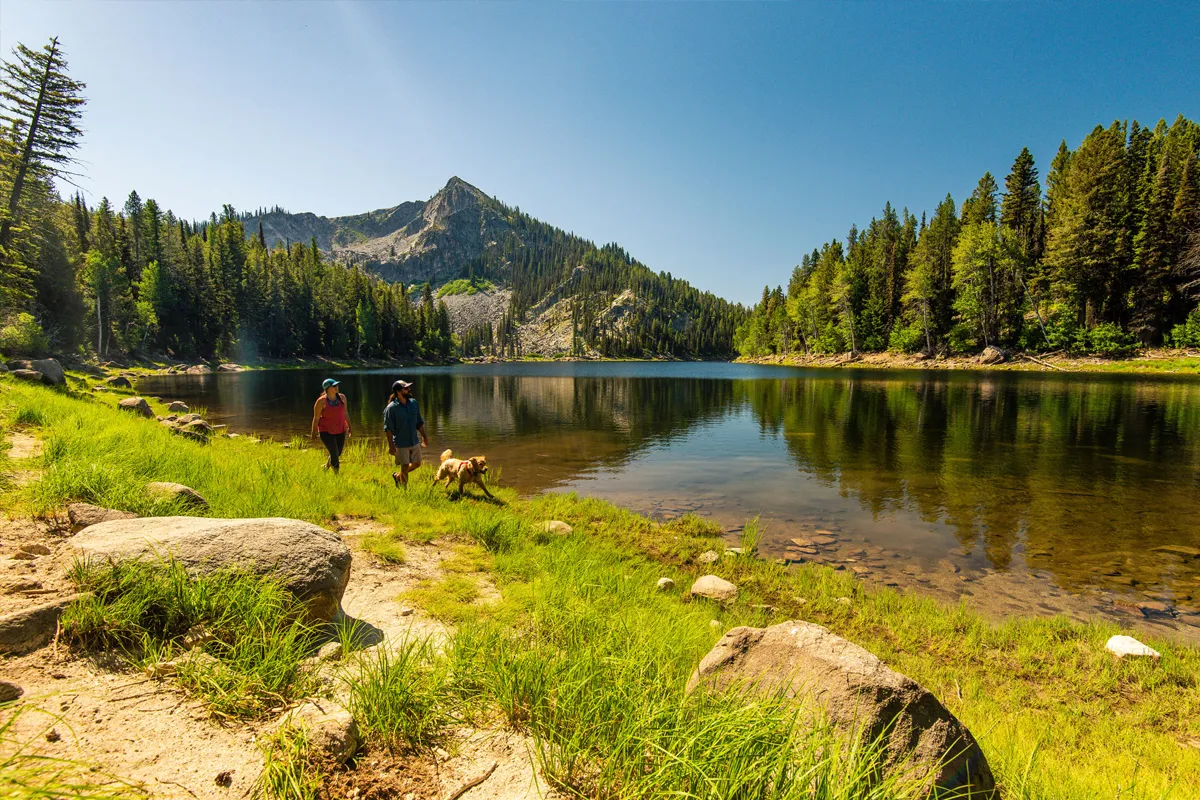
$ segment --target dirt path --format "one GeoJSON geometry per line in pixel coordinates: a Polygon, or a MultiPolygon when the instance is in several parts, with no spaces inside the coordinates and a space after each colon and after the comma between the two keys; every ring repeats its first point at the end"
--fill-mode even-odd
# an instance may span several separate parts
{"type": "Polygon", "coordinates": [[[8,478],[18,487],[26,485],[36,478],[40,471],[32,466],[30,462],[39,457],[43,451],[43,442],[35,437],[19,431],[13,431],[8,434],[8,439],[10,446],[8,453],[10,464],[8,471],[8,478]]]}
{"type": "MultiPolygon", "coordinates": [[[[250,797],[263,762],[256,739],[272,721],[224,723],[212,718],[201,703],[187,697],[169,683],[152,680],[113,659],[83,658],[63,647],[48,646],[22,657],[0,658],[0,677],[24,688],[24,711],[16,726],[17,739],[35,741],[40,754],[88,762],[103,772],[143,786],[154,798],[208,800],[250,797]]],[[[374,793],[360,791],[353,796],[371,797],[407,796],[410,792],[416,800],[442,800],[497,765],[480,784],[461,795],[466,799],[530,800],[552,796],[535,770],[532,742],[507,731],[462,728],[452,732],[444,748],[405,762],[383,754],[364,757],[360,766],[335,777],[335,787],[375,787],[374,793]]],[[[382,635],[381,647],[416,635],[444,642],[452,630],[400,601],[400,594],[441,573],[440,563],[456,554],[452,545],[406,543],[405,564],[384,564],[359,546],[360,536],[377,531],[370,520],[344,526],[343,534],[354,553],[352,576],[343,600],[343,611],[382,635]]],[[[0,523],[0,553],[11,555],[21,544],[43,544],[50,552],[31,559],[6,559],[0,571],[0,597],[4,614],[69,590],[63,571],[70,554],[69,538],[29,519],[0,523]]]]}

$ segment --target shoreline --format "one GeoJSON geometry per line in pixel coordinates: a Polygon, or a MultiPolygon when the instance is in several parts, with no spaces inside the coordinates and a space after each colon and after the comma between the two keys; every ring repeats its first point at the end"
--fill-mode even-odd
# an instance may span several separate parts
{"type": "Polygon", "coordinates": [[[979,356],[959,356],[927,358],[921,356],[886,352],[857,354],[793,354],[757,357],[738,357],[730,363],[829,369],[871,369],[905,371],[990,372],[1001,371],[1055,373],[1089,375],[1124,374],[1150,376],[1200,376],[1200,351],[1161,348],[1144,351],[1139,355],[1126,358],[1107,358],[1095,356],[1071,356],[1055,354],[1033,356],[1025,353],[1007,353],[1005,360],[997,363],[984,363],[979,356]]]}
{"type": "MultiPolygon", "coordinates": [[[[1200,790],[1196,781],[1177,782],[1180,775],[1200,775],[1200,750],[1180,745],[1196,736],[1194,683],[1200,649],[1153,636],[1146,641],[1164,654],[1161,663],[1119,661],[1103,651],[1107,637],[1125,630],[1105,620],[1082,624],[1059,618],[1022,617],[995,623],[967,606],[873,585],[842,569],[810,563],[787,566],[755,557],[761,531],[746,526],[737,549],[727,549],[721,529],[691,514],[660,523],[608,502],[563,493],[524,498],[501,486],[492,486],[500,502],[488,503],[476,493],[458,499],[432,486],[426,470],[409,492],[394,491],[383,459],[348,460],[340,477],[320,471],[322,452],[215,436],[206,445],[172,436],[158,424],[114,408],[120,395],[64,393],[3,378],[0,411],[5,434],[46,441],[45,457],[15,465],[18,453],[0,453],[0,466],[30,471],[2,505],[9,519],[54,518],[76,498],[149,517],[181,510],[146,495],[145,481],[176,481],[201,493],[212,507],[205,515],[227,518],[285,517],[306,520],[337,530],[371,521],[363,547],[382,561],[399,564],[432,541],[455,555],[454,570],[429,579],[405,596],[418,612],[446,624],[482,623],[498,631],[520,631],[540,615],[587,609],[586,619],[605,630],[625,631],[628,614],[650,603],[657,609],[634,653],[686,640],[692,649],[671,660],[670,687],[685,680],[694,663],[726,630],[745,625],[757,627],[792,619],[814,622],[859,645],[937,694],[970,730],[986,733],[981,744],[1002,782],[1015,790],[1036,753],[1036,779],[1064,789],[1053,797],[1078,798],[1102,795],[1135,772],[1148,789],[1200,790]],[[653,589],[658,576],[672,577],[683,590],[704,573],[719,576],[739,587],[736,602],[712,605],[685,592],[668,595],[653,589]],[[1105,723],[1078,727],[1080,713],[1102,713],[1105,723]],[[562,520],[569,533],[543,531],[547,520],[562,520]],[[1073,731],[1046,741],[1044,730],[1073,731]],[[88,479],[103,464],[104,482],[88,479]],[[261,482],[264,469],[273,476],[269,487],[261,482]]],[[[571,651],[567,663],[578,663],[587,653],[571,651]]]]}

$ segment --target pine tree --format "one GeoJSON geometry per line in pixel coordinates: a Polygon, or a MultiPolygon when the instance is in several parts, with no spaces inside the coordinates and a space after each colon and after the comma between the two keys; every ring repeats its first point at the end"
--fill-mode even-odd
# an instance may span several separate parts
{"type": "Polygon", "coordinates": [[[13,226],[20,222],[20,205],[28,177],[47,181],[72,176],[67,167],[75,163],[71,153],[78,147],[82,132],[77,124],[86,100],[80,95],[86,84],[69,78],[64,55],[55,36],[38,52],[19,44],[14,48],[12,61],[4,61],[0,73],[0,120],[10,127],[11,142],[5,148],[5,215],[0,222],[0,253],[9,247],[13,226]]]}

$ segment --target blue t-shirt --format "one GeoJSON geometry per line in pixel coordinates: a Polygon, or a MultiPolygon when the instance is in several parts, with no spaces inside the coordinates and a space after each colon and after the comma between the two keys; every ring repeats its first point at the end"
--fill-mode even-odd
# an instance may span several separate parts
{"type": "Polygon", "coordinates": [[[385,430],[391,433],[395,447],[416,447],[420,441],[418,429],[424,426],[424,421],[420,413],[416,399],[410,397],[404,405],[393,399],[384,410],[384,424],[385,430]]]}

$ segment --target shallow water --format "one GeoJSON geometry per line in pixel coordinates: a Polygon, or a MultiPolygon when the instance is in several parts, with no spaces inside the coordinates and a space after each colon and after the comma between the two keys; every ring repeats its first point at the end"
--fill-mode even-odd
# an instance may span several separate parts
{"type": "Polygon", "coordinates": [[[524,492],[575,490],[663,518],[690,512],[712,517],[736,536],[740,525],[758,515],[766,528],[762,549],[766,555],[831,562],[875,580],[953,597],[966,596],[995,613],[1117,614],[1137,623],[1200,635],[1200,521],[1200,381],[1121,376],[823,370],[727,364],[569,363],[477,365],[373,371],[280,370],[199,376],[156,376],[139,381],[139,391],[204,406],[211,422],[284,440],[305,435],[322,377],[335,375],[349,398],[356,436],[382,447],[382,409],[393,378],[413,379],[431,439],[430,458],[449,446],[459,455],[486,454],[503,483],[524,492]],[[811,540],[799,550],[790,539],[811,540]]]}

